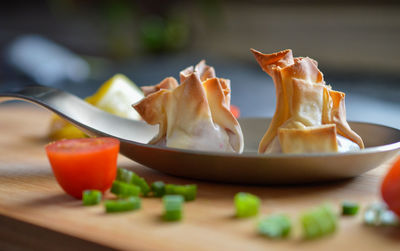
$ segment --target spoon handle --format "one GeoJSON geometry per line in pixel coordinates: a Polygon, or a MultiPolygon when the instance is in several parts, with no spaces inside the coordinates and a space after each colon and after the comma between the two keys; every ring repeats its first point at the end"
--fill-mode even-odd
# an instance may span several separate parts
{"type": "Polygon", "coordinates": [[[25,87],[14,91],[0,92],[0,103],[9,100],[21,100],[36,104],[45,108],[59,115],[82,130],[89,135],[94,136],[110,136],[130,141],[133,143],[146,143],[157,133],[157,127],[150,126],[141,121],[128,120],[105,112],[91,105],[74,95],[55,88],[39,85],[34,85],[25,87]]]}
{"type": "Polygon", "coordinates": [[[4,92],[0,92],[0,103],[7,101],[14,100],[21,100],[36,104],[50,110],[63,116],[62,111],[64,109],[58,109],[60,104],[59,100],[70,99],[74,99],[74,102],[78,102],[83,101],[75,96],[55,88],[39,85],[31,85],[18,89],[4,92]]]}

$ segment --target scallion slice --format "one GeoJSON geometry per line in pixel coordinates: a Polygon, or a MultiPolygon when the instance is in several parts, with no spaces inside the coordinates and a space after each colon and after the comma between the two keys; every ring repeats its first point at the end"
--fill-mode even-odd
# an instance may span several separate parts
{"type": "Polygon", "coordinates": [[[130,184],[131,183],[141,188],[141,193],[145,196],[147,196],[151,190],[148,184],[144,178],[140,177],[134,173],[133,173],[130,184]]]}
{"type": "Polygon", "coordinates": [[[177,195],[181,195],[184,197],[185,201],[191,201],[196,199],[197,191],[197,185],[192,184],[188,185],[178,185],[168,184],[166,185],[165,186],[165,193],[168,194],[173,195],[173,194],[177,195]]]}
{"type": "Polygon", "coordinates": [[[291,222],[288,216],[282,215],[272,215],[260,220],[258,223],[257,228],[259,233],[270,238],[283,238],[288,236],[290,232],[291,228],[291,222]]]}
{"type": "Polygon", "coordinates": [[[355,215],[357,214],[359,209],[359,205],[358,204],[353,202],[346,201],[342,203],[342,215],[355,215]]]}
{"type": "Polygon", "coordinates": [[[365,224],[373,226],[398,226],[400,225],[400,221],[398,217],[392,211],[388,209],[386,204],[382,203],[375,203],[368,206],[364,213],[363,218],[365,224]]]}
{"type": "Polygon", "coordinates": [[[165,194],[165,183],[161,181],[157,181],[152,183],[151,188],[155,197],[163,197],[165,194]]]}
{"type": "Polygon", "coordinates": [[[127,183],[130,183],[132,179],[132,177],[134,173],[131,171],[121,168],[117,168],[117,173],[116,180],[127,183]]]}
{"type": "Polygon", "coordinates": [[[133,196],[138,196],[141,190],[140,187],[139,187],[135,185],[126,183],[119,181],[114,181],[111,188],[111,193],[115,194],[119,197],[123,197],[121,198],[133,196]]]}
{"type": "Polygon", "coordinates": [[[105,201],[105,208],[107,213],[122,212],[136,210],[140,208],[141,208],[141,201],[139,197],[134,196],[123,199],[113,200],[109,200],[105,201]]]}
{"type": "Polygon", "coordinates": [[[163,198],[164,209],[164,213],[163,218],[166,221],[177,221],[181,220],[182,216],[184,197],[181,195],[165,195],[163,198]]]}
{"type": "Polygon", "coordinates": [[[99,204],[102,198],[102,193],[98,190],[84,190],[82,194],[82,201],[84,206],[88,206],[95,205],[99,204]]]}
{"type": "Polygon", "coordinates": [[[234,202],[236,210],[236,215],[238,218],[242,218],[254,216],[258,214],[260,206],[260,199],[255,195],[248,193],[241,192],[236,194],[234,198],[234,202]]]}
{"type": "Polygon", "coordinates": [[[337,227],[337,218],[331,207],[327,205],[323,205],[313,209],[306,212],[301,215],[300,220],[302,226],[303,232],[303,237],[306,239],[311,239],[319,237],[326,235],[335,231],[337,227]]]}

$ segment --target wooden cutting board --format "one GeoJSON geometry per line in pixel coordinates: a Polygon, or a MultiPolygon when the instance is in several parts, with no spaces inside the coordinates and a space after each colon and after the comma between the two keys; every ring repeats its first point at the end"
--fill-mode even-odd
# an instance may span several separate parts
{"type": "Polygon", "coordinates": [[[316,185],[275,187],[261,186],[244,186],[213,183],[184,179],[165,175],[142,166],[121,156],[119,158],[119,166],[136,172],[144,177],[150,182],[161,180],[166,182],[183,184],[194,183],[198,184],[198,199],[184,205],[184,221],[177,223],[166,223],[161,221],[162,205],[160,199],[152,198],[143,198],[141,211],[109,215],[104,213],[104,206],[82,207],[80,202],[66,195],[58,185],[53,176],[44,151],[44,145],[49,142],[46,137],[51,113],[28,104],[1,104],[0,109],[0,248],[32,248],[44,250],[77,248],[86,249],[103,249],[108,248],[138,250],[287,250],[295,249],[302,250],[400,250],[400,228],[376,228],[363,226],[360,213],[357,217],[340,217],[339,229],[334,235],[313,241],[302,241],[299,237],[299,231],[295,228],[294,235],[288,240],[273,241],[257,235],[255,230],[256,218],[239,220],[234,218],[233,201],[234,194],[241,191],[254,193],[262,198],[262,215],[273,213],[285,213],[290,215],[295,224],[301,211],[328,201],[338,207],[343,200],[355,201],[364,206],[375,201],[379,201],[379,187],[382,176],[387,170],[388,164],[383,165],[359,177],[334,183],[316,185]]]}

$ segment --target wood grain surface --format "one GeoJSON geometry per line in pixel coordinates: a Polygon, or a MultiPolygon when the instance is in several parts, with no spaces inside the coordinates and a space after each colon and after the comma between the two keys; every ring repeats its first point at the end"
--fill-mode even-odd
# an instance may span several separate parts
{"type": "Polygon", "coordinates": [[[339,209],[340,202],[347,200],[358,202],[364,208],[368,204],[379,200],[379,185],[388,167],[388,163],[377,168],[357,178],[332,183],[303,186],[248,186],[212,183],[178,178],[159,173],[120,156],[119,166],[136,172],[150,181],[162,180],[171,183],[185,184],[194,183],[198,184],[198,200],[184,204],[184,221],[177,223],[166,223],[161,220],[162,206],[160,199],[152,198],[143,198],[141,211],[109,215],[104,213],[104,206],[83,207],[80,202],[66,195],[58,185],[53,176],[44,151],[44,145],[49,142],[46,137],[51,113],[44,110],[27,104],[1,104],[0,112],[0,247],[23,249],[29,248],[47,250],[58,245],[61,248],[80,247],[84,249],[99,249],[108,248],[134,250],[324,250],[400,250],[400,228],[376,228],[363,226],[360,213],[357,217],[340,217],[338,232],[332,235],[315,241],[302,241],[297,226],[290,239],[274,241],[258,236],[255,230],[256,218],[239,220],[234,218],[233,201],[234,194],[241,191],[254,193],[262,198],[262,215],[274,213],[285,213],[290,215],[295,224],[300,213],[308,208],[327,202],[339,209]]]}

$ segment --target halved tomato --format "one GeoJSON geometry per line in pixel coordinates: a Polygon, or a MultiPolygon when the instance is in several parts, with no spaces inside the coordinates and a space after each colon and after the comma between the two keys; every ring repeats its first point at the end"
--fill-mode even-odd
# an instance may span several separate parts
{"type": "Polygon", "coordinates": [[[105,192],[111,185],[116,176],[117,160],[120,142],[115,138],[105,138],[90,138],[62,140],[51,143],[46,146],[46,152],[54,174],[58,182],[65,192],[76,198],[81,199],[83,190],[90,189],[96,189],[105,192]]]}
{"type": "Polygon", "coordinates": [[[381,192],[383,200],[385,201],[389,208],[393,211],[399,216],[400,216],[400,158],[399,156],[385,177],[381,186],[381,192]]]}

